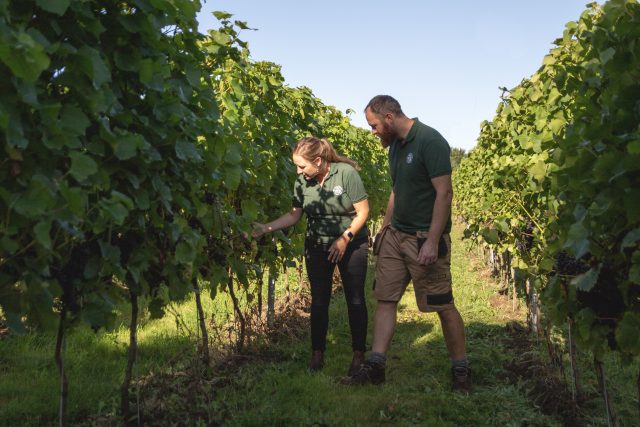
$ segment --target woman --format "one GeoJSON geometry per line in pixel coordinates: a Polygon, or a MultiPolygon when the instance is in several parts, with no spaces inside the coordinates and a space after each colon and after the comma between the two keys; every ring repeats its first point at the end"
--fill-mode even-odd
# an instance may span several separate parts
{"type": "Polygon", "coordinates": [[[309,368],[312,372],[323,368],[333,272],[337,264],[341,276],[347,305],[352,339],[353,359],[348,371],[349,376],[357,372],[364,359],[368,317],[366,305],[364,286],[367,271],[368,245],[366,222],[369,211],[367,196],[354,161],[339,155],[327,140],[313,137],[306,137],[299,141],[294,149],[292,158],[299,175],[294,187],[293,208],[287,213],[267,224],[256,224],[253,237],[292,226],[301,219],[303,212],[307,214],[308,220],[305,243],[305,264],[311,287],[311,325],[312,355],[309,368]]]}

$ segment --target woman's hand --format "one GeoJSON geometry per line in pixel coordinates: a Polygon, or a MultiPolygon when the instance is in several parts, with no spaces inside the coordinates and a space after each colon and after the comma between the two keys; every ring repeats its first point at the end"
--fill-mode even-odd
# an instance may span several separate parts
{"type": "Polygon", "coordinates": [[[255,222],[251,225],[253,225],[252,236],[254,238],[258,238],[265,234],[267,230],[265,225],[261,223],[255,222]]]}
{"type": "Polygon", "coordinates": [[[333,263],[338,263],[342,258],[347,248],[348,244],[348,240],[342,235],[333,242],[329,249],[329,253],[328,260],[333,263]]]}

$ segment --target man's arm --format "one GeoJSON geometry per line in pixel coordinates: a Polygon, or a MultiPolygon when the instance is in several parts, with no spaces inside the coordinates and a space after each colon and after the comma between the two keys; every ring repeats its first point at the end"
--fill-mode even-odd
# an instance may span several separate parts
{"type": "Polygon", "coordinates": [[[382,226],[383,227],[389,224],[390,224],[393,215],[394,207],[394,194],[393,189],[390,194],[388,202],[387,207],[383,221],[382,226]]]}
{"type": "Polygon", "coordinates": [[[431,223],[427,240],[421,249],[418,258],[419,262],[426,265],[435,263],[438,257],[438,243],[449,217],[452,203],[453,193],[451,175],[444,175],[430,179],[436,191],[436,197],[433,210],[431,223]]]}

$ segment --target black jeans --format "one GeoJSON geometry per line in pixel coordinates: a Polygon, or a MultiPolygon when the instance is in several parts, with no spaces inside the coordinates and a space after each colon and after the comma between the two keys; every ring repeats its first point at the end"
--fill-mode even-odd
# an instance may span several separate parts
{"type": "MultiPolygon", "coordinates": [[[[350,242],[342,258],[337,264],[342,280],[343,287],[348,309],[348,314],[352,340],[352,350],[357,351],[365,351],[368,317],[365,294],[365,281],[367,272],[368,250],[368,240],[364,238],[350,242]]],[[[323,245],[307,241],[305,245],[305,259],[307,272],[311,287],[311,329],[312,349],[325,351],[326,346],[326,338],[328,326],[329,306],[332,288],[332,278],[336,264],[328,260],[328,250],[330,245],[323,245]]]]}

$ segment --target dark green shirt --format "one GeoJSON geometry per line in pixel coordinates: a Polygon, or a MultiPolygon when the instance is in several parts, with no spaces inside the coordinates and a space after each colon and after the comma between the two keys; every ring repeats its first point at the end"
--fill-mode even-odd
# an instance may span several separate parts
{"type": "MultiPolygon", "coordinates": [[[[315,179],[307,181],[299,174],[294,186],[293,207],[302,208],[308,218],[307,231],[307,238],[319,243],[331,243],[349,227],[356,214],[353,204],[364,200],[368,197],[361,179],[357,171],[350,165],[346,163],[331,163],[329,173],[322,187],[315,179]]],[[[354,237],[367,236],[366,224],[358,232],[354,237]]]]}
{"type": "MultiPolygon", "coordinates": [[[[389,147],[389,163],[395,198],[392,225],[399,230],[411,233],[418,231],[426,231],[430,228],[436,195],[435,189],[431,181],[432,178],[451,174],[450,148],[446,140],[434,129],[420,122],[415,117],[414,122],[405,140],[396,139],[389,147]]],[[[448,233],[451,229],[451,213],[443,232],[448,233]]]]}

